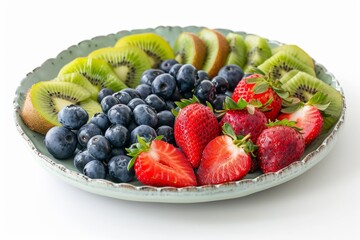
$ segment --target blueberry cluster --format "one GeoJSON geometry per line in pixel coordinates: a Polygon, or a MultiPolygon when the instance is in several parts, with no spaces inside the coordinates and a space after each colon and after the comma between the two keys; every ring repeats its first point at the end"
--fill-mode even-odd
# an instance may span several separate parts
{"type": "Polygon", "coordinates": [[[77,105],[71,105],[64,108],[58,113],[58,119],[62,126],[54,127],[48,131],[45,137],[45,144],[49,152],[58,159],[67,159],[74,155],[74,166],[88,177],[93,178],[109,179],[114,182],[130,182],[134,177],[134,170],[126,170],[130,159],[125,153],[125,149],[137,142],[137,135],[149,140],[161,134],[164,141],[175,145],[173,127],[175,118],[171,110],[177,107],[174,102],[184,98],[190,98],[194,95],[203,103],[210,102],[215,109],[222,109],[225,97],[231,95],[233,90],[244,74],[242,70],[235,65],[227,65],[220,70],[218,75],[211,80],[205,71],[199,70],[189,64],[180,64],[174,60],[166,60],[160,65],[160,69],[148,69],[141,76],[140,83],[135,89],[127,88],[115,93],[111,89],[103,88],[97,96],[103,112],[95,114],[90,120],[86,111],[77,105]]]}

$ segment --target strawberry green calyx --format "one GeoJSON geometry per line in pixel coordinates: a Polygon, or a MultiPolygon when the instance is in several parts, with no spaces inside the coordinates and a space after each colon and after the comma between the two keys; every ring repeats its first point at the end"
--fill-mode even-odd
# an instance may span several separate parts
{"type": "Polygon", "coordinates": [[[296,125],[296,121],[289,121],[288,119],[285,119],[281,120],[269,121],[269,123],[265,124],[267,127],[282,126],[290,127],[297,131],[297,132],[301,132],[302,130],[302,129],[297,127],[296,125]]]}
{"type": "Polygon", "coordinates": [[[128,148],[124,149],[127,151],[127,155],[130,157],[132,157],[128,164],[127,169],[130,170],[133,166],[137,157],[143,152],[147,152],[149,149],[153,140],[160,140],[164,137],[162,135],[158,136],[155,138],[149,141],[147,141],[144,137],[140,137],[138,134],[137,137],[138,142],[133,144],[128,148]]]}
{"type": "Polygon", "coordinates": [[[249,153],[253,156],[255,156],[254,153],[257,148],[257,147],[252,141],[250,138],[250,134],[248,134],[245,136],[240,135],[236,135],[233,129],[229,123],[225,123],[222,127],[222,130],[223,134],[229,136],[233,141],[234,145],[235,145],[240,148],[242,148],[244,149],[246,153],[249,153]]]}
{"type": "Polygon", "coordinates": [[[330,103],[331,102],[327,101],[327,95],[321,92],[317,92],[310,98],[308,102],[305,103],[300,101],[300,99],[295,98],[293,99],[297,99],[292,103],[287,105],[287,107],[283,108],[281,111],[281,112],[286,113],[292,113],[305,106],[306,105],[310,105],[315,107],[321,111],[325,111],[330,104],[330,103]]]}
{"type": "MultiPolygon", "coordinates": [[[[175,104],[178,108],[179,109],[172,109],[171,111],[175,117],[179,114],[179,110],[184,108],[189,105],[194,104],[196,103],[201,104],[200,102],[194,94],[193,97],[188,99],[181,99],[180,101],[176,101],[175,104]]],[[[213,108],[212,105],[208,102],[206,102],[206,106],[210,108],[213,112],[213,108]]]]}

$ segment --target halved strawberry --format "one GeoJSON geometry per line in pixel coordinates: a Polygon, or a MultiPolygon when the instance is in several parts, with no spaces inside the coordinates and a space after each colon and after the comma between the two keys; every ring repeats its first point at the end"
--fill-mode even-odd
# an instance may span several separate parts
{"type": "Polygon", "coordinates": [[[230,125],[226,122],[223,127],[223,130],[226,135],[219,136],[208,143],[203,152],[199,167],[197,172],[199,185],[213,184],[217,184],[226,182],[239,180],[243,178],[249,171],[252,163],[250,154],[255,148],[251,141],[248,141],[249,135],[245,137],[240,136],[236,136],[230,125]]]}
{"type": "Polygon", "coordinates": [[[129,170],[133,165],[136,177],[140,182],[146,185],[161,187],[166,186],[180,187],[193,186],[197,185],[196,177],[193,168],[182,152],[171,144],[162,141],[157,138],[150,142],[146,142],[144,138],[138,137],[138,142],[127,149],[128,155],[133,157],[128,166],[129,170]]]}
{"type": "Polygon", "coordinates": [[[329,105],[326,101],[326,96],[320,92],[318,92],[305,104],[300,102],[297,106],[284,109],[282,110],[286,113],[281,113],[278,117],[279,120],[287,119],[291,121],[295,121],[298,128],[302,129],[301,132],[305,140],[306,145],[312,142],[320,133],[322,129],[323,125],[323,117],[321,111],[325,110],[329,105]]]}
{"type": "Polygon", "coordinates": [[[196,98],[188,100],[184,100],[184,102],[177,102],[177,105],[181,108],[180,111],[176,117],[174,125],[174,134],[175,140],[177,144],[181,149],[194,168],[198,168],[200,161],[202,152],[206,145],[213,139],[221,133],[221,130],[216,117],[212,110],[212,109],[197,102],[196,98]]]}

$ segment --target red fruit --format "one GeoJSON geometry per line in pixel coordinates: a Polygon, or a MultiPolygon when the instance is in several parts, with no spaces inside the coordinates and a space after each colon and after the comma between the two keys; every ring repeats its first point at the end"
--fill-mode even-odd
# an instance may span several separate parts
{"type": "Polygon", "coordinates": [[[258,157],[260,167],[263,173],[275,172],[300,159],[304,151],[305,147],[305,143],[304,139],[301,134],[293,128],[288,126],[283,126],[275,125],[269,127],[262,132],[258,138],[256,144],[258,147],[257,157],[258,157]]]}
{"type": "Polygon", "coordinates": [[[314,106],[308,105],[303,106],[303,107],[292,113],[283,113],[278,116],[278,120],[287,119],[291,121],[295,121],[298,128],[302,129],[301,132],[305,140],[305,144],[309,144],[311,142],[320,134],[323,124],[323,118],[319,109],[318,109],[314,106]]]}
{"type": "Polygon", "coordinates": [[[281,110],[282,100],[278,94],[274,91],[270,84],[265,82],[262,76],[258,74],[254,74],[249,76],[242,79],[238,84],[234,90],[232,97],[232,99],[236,102],[241,98],[245,100],[245,101],[249,103],[253,100],[257,100],[261,102],[262,105],[266,105],[267,111],[263,111],[268,120],[275,120],[281,110]],[[258,78],[262,81],[262,86],[258,89],[254,88],[256,85],[259,86],[258,82],[255,82],[248,79],[258,78]],[[272,100],[270,104],[268,103],[271,98],[272,100]]]}
{"type": "Polygon", "coordinates": [[[136,177],[140,182],[146,185],[161,187],[166,186],[180,187],[193,186],[197,185],[195,173],[191,165],[182,152],[170,144],[160,140],[154,140],[148,144],[143,140],[138,142],[141,146],[137,149],[131,148],[128,150],[130,151],[129,155],[134,157],[132,161],[129,164],[129,169],[133,163],[136,177]]]}
{"type": "Polygon", "coordinates": [[[213,184],[217,184],[232,181],[241,180],[249,171],[252,163],[250,153],[246,149],[246,138],[241,140],[225,135],[217,137],[208,143],[203,152],[199,167],[197,172],[199,185],[213,184]]]}
{"type": "Polygon", "coordinates": [[[198,167],[200,162],[202,152],[205,147],[209,142],[220,134],[220,128],[216,117],[210,108],[201,104],[197,103],[193,103],[181,109],[178,115],[175,120],[174,127],[174,134],[175,140],[177,144],[182,150],[187,158],[190,162],[194,168],[198,167]]]}

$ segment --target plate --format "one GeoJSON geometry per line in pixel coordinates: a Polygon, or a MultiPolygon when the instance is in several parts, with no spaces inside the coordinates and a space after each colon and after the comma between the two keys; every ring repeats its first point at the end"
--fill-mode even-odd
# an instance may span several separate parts
{"type": "MultiPolygon", "coordinates": [[[[37,160],[50,172],[72,185],[86,191],[101,195],[125,200],[149,202],[187,203],[216,201],[242,197],[251,194],[282,184],[302,174],[326,157],[326,156],[336,143],[340,131],[344,123],[346,106],[344,93],[338,81],[323,65],[316,63],[316,73],[318,78],[334,87],[343,95],[344,105],[341,116],[333,128],[326,133],[321,134],[306,150],[302,158],[277,172],[265,174],[257,172],[248,175],[242,180],[215,185],[187,187],[183,188],[145,186],[136,181],[128,183],[114,183],[106,180],[90,179],[76,170],[71,159],[61,161],[54,158],[47,151],[43,143],[44,137],[28,129],[19,116],[24,103],[27,90],[36,82],[53,79],[64,65],[77,57],[86,56],[95,49],[104,47],[113,46],[120,37],[131,34],[145,32],[153,32],[163,36],[172,46],[178,35],[184,31],[197,33],[202,27],[192,26],[188,27],[158,27],[154,29],[140,29],[129,31],[122,31],[104,36],[99,36],[92,39],[83,41],[76,45],[72,46],[58,54],[55,58],[49,59],[26,76],[17,89],[14,101],[14,120],[20,135],[31,149],[37,160]]],[[[282,44],[278,41],[268,40],[271,48],[282,44]]],[[[224,29],[216,29],[224,34],[232,31],[224,29]]],[[[236,32],[244,36],[246,32],[236,32]]]]}

